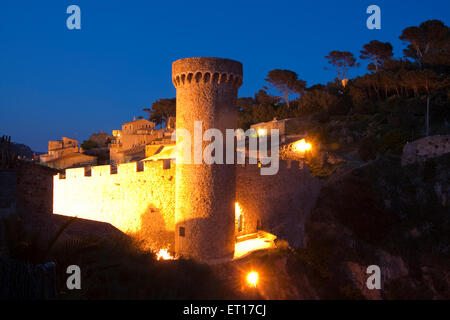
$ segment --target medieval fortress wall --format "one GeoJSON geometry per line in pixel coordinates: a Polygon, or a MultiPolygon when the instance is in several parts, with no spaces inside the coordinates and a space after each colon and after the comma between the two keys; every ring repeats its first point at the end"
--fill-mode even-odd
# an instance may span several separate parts
{"type": "MultiPolygon", "coordinates": [[[[183,160],[186,141],[181,135],[177,135],[177,153],[175,213],[176,224],[175,243],[175,251],[182,255],[193,257],[199,260],[216,261],[224,260],[233,258],[235,246],[235,206],[236,166],[231,164],[208,164],[204,162],[197,164],[183,160]]],[[[195,121],[202,121],[202,130],[214,129],[219,130],[224,137],[227,129],[233,129],[237,127],[237,101],[238,89],[242,82],[243,71],[242,64],[236,61],[218,58],[187,58],[175,61],[172,66],[172,75],[173,83],[176,89],[176,130],[186,130],[191,137],[195,136],[195,121]]],[[[190,147],[190,158],[195,160],[195,148],[190,147]]],[[[210,142],[202,141],[201,150],[205,150],[210,142]]]]}
{"type": "Polygon", "coordinates": [[[141,168],[136,162],[117,165],[117,173],[111,173],[112,166],[108,165],[91,167],[89,176],[89,168],[66,169],[65,176],[61,174],[54,176],[54,183],[53,213],[109,223],[124,232],[131,234],[151,234],[148,243],[158,246],[173,243],[175,195],[175,167],[171,165],[170,161],[158,161],[156,162],[145,162],[141,168]]]}
{"type": "MultiPolygon", "coordinates": [[[[190,147],[190,157],[194,162],[184,161],[186,147],[190,144],[183,135],[177,135],[177,145],[176,164],[170,160],[138,162],[122,164],[117,167],[117,173],[112,173],[112,166],[99,166],[88,169],[83,168],[67,169],[64,177],[58,175],[54,179],[54,213],[107,222],[127,233],[142,234],[146,242],[156,247],[171,246],[177,254],[210,263],[232,259],[234,255],[236,235],[251,233],[261,229],[281,236],[293,245],[301,245],[305,220],[316,200],[319,188],[317,181],[310,176],[308,169],[299,162],[291,161],[280,161],[278,174],[271,176],[262,176],[260,165],[208,164],[202,161],[199,165],[195,160],[197,154],[209,146],[210,141],[202,141],[202,148],[190,147]],[[236,224],[235,205],[237,201],[244,212],[236,224]]],[[[186,58],[174,62],[172,66],[172,78],[176,91],[176,129],[188,133],[192,138],[211,129],[219,130],[224,137],[227,129],[235,129],[237,125],[237,102],[238,90],[242,83],[243,71],[242,64],[233,60],[218,58],[186,58]],[[196,132],[195,121],[202,121],[202,132],[196,132]]]]}
{"type": "MultiPolygon", "coordinates": [[[[129,163],[118,165],[116,173],[111,173],[112,167],[108,165],[85,168],[66,169],[65,175],[54,175],[53,213],[109,223],[124,232],[131,234],[141,235],[149,246],[156,248],[168,247],[175,248],[175,198],[176,164],[168,160],[139,163],[129,163]]],[[[310,176],[308,168],[299,162],[281,160],[278,174],[270,176],[261,175],[259,165],[236,165],[236,191],[235,198],[243,212],[242,230],[238,230],[234,222],[233,236],[252,233],[260,229],[273,233],[289,242],[292,246],[302,246],[304,222],[315,203],[319,189],[319,182],[310,176]]],[[[210,230],[216,233],[222,231],[218,228],[210,230]]],[[[198,186],[192,184],[190,188],[194,189],[198,186]]]]}
{"type": "Polygon", "coordinates": [[[317,178],[313,178],[307,165],[303,162],[288,160],[280,160],[278,173],[274,175],[261,175],[258,166],[253,165],[237,166],[236,177],[236,200],[244,210],[244,217],[243,234],[255,232],[258,228],[274,234],[278,237],[288,241],[292,247],[303,247],[305,232],[305,223],[316,203],[321,187],[321,183],[317,178]]]}

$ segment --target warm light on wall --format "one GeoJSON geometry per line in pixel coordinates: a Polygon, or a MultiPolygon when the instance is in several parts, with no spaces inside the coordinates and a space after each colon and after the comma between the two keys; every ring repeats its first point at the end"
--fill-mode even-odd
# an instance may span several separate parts
{"type": "Polygon", "coordinates": [[[304,153],[305,152],[311,150],[312,146],[311,144],[306,142],[305,139],[301,139],[293,144],[293,150],[295,151],[304,153]]]}
{"type": "Polygon", "coordinates": [[[173,232],[175,228],[174,219],[174,187],[175,165],[165,169],[163,161],[146,161],[144,165],[143,171],[138,171],[137,163],[126,163],[118,165],[116,173],[111,173],[112,167],[108,165],[91,167],[91,176],[85,176],[85,168],[66,169],[64,178],[60,179],[59,175],[54,176],[53,187],[53,213],[66,216],[77,216],[84,219],[108,223],[126,234],[137,234],[151,227],[152,233],[145,239],[156,244],[153,249],[165,248],[167,244],[171,243],[172,239],[168,232],[173,232]],[[154,217],[156,211],[158,218],[148,222],[145,217],[154,217]],[[161,234],[168,234],[163,238],[161,234]]]}
{"type": "Polygon", "coordinates": [[[166,249],[161,249],[157,252],[156,253],[157,260],[173,260],[176,258],[170,254],[168,250],[168,249],[164,248],[166,249]]]}
{"type": "Polygon", "coordinates": [[[234,259],[239,259],[246,256],[252,252],[260,250],[270,249],[275,247],[274,241],[277,237],[274,235],[267,232],[259,231],[258,233],[252,234],[248,234],[236,237],[235,250],[234,255],[234,259]]]}
{"type": "Polygon", "coordinates": [[[242,213],[243,215],[243,212],[238,202],[235,202],[235,218],[237,221],[242,213]]]}
{"type": "Polygon", "coordinates": [[[246,277],[247,282],[250,287],[254,287],[256,288],[258,281],[259,276],[257,272],[253,271],[252,271],[247,274],[247,279],[246,277]]]}
{"type": "Polygon", "coordinates": [[[262,136],[267,135],[267,129],[259,128],[257,132],[259,136],[262,136]]]}

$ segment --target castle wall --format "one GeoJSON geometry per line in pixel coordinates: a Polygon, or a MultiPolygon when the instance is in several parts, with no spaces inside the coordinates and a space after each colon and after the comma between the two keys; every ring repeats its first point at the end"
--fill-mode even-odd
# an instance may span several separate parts
{"type": "Polygon", "coordinates": [[[32,216],[49,217],[52,213],[53,187],[53,175],[58,171],[38,164],[26,162],[20,162],[16,168],[17,174],[17,212],[23,217],[32,216]]]}
{"type": "Polygon", "coordinates": [[[132,134],[141,129],[150,130],[154,129],[155,127],[155,123],[146,119],[137,119],[139,120],[135,120],[128,122],[124,123],[122,126],[122,132],[125,134],[132,134]]]}
{"type": "Polygon", "coordinates": [[[57,171],[48,167],[33,163],[24,161],[19,161],[13,169],[0,170],[0,217],[16,213],[22,218],[28,221],[34,222],[35,218],[50,217],[52,210],[53,188],[53,176],[57,171]]]}
{"type": "Polygon", "coordinates": [[[117,164],[120,163],[124,163],[125,161],[125,157],[123,152],[121,151],[126,150],[116,145],[112,145],[114,146],[110,148],[110,159],[111,163],[117,164]]]}
{"type": "Polygon", "coordinates": [[[162,137],[162,134],[152,133],[143,134],[143,133],[136,134],[132,133],[134,134],[122,134],[120,141],[122,145],[122,150],[126,150],[136,146],[143,145],[145,145],[157,139],[162,137]]]}
{"type": "MultiPolygon", "coordinates": [[[[184,256],[211,263],[234,258],[235,215],[234,211],[236,166],[224,164],[208,164],[204,162],[200,164],[187,163],[184,158],[183,152],[188,141],[178,134],[176,143],[179,147],[177,156],[176,207],[176,220],[175,247],[177,254],[184,256]]],[[[237,124],[237,93],[242,81],[242,64],[232,60],[217,58],[188,58],[175,61],[172,66],[172,75],[173,83],[176,88],[176,128],[188,131],[191,138],[195,136],[195,121],[202,121],[202,137],[206,130],[213,128],[218,130],[224,135],[227,129],[235,129],[237,124]]],[[[199,149],[202,153],[210,143],[203,140],[199,149]]],[[[195,159],[195,146],[190,148],[191,152],[191,161],[195,159]]]]}
{"type": "Polygon", "coordinates": [[[164,145],[162,144],[154,144],[150,145],[146,145],[145,148],[145,156],[146,158],[152,156],[158,152],[160,152],[164,145]]]}
{"type": "Polygon", "coordinates": [[[89,168],[66,169],[65,176],[58,175],[54,177],[54,200],[53,209],[54,213],[109,223],[124,232],[142,237],[151,246],[158,247],[173,245],[174,217],[174,208],[175,202],[174,195],[175,167],[169,162],[159,161],[155,162],[145,162],[141,169],[136,162],[123,164],[117,166],[117,173],[111,173],[111,166],[107,165],[92,167],[89,174],[89,168]]]}
{"type": "MultiPolygon", "coordinates": [[[[111,166],[107,165],[88,168],[67,169],[63,180],[59,175],[54,177],[54,213],[70,216],[76,215],[81,218],[109,223],[124,232],[137,235],[154,248],[162,248],[168,245],[173,248],[175,236],[175,164],[167,160],[162,161],[145,162],[143,168],[138,168],[136,163],[119,164],[117,173],[111,175],[111,166]],[[91,176],[85,176],[90,171],[91,176]]],[[[236,199],[244,214],[242,231],[234,235],[253,233],[257,231],[259,219],[260,228],[288,241],[292,246],[301,247],[304,235],[304,224],[316,202],[320,187],[318,180],[310,176],[308,168],[295,161],[280,161],[280,170],[275,176],[260,176],[260,168],[256,165],[238,165],[236,169],[236,199]]]]}
{"type": "Polygon", "coordinates": [[[83,166],[96,165],[97,163],[97,158],[94,156],[87,155],[80,153],[71,153],[73,154],[66,155],[49,161],[45,163],[49,167],[56,169],[61,169],[75,167],[83,166]]]}
{"type": "Polygon", "coordinates": [[[258,228],[274,234],[278,237],[288,241],[292,247],[302,247],[305,233],[304,226],[307,218],[314,207],[320,191],[320,183],[318,179],[311,177],[308,167],[301,162],[280,160],[279,169],[277,175],[260,175],[260,168],[256,165],[237,166],[236,191],[236,200],[244,213],[243,234],[256,232],[258,228]]]}
{"type": "Polygon", "coordinates": [[[117,143],[112,145],[110,149],[110,159],[113,163],[117,164],[127,162],[127,156],[126,152],[128,152],[132,149],[138,147],[142,147],[144,157],[144,150],[148,144],[158,139],[162,138],[162,132],[154,131],[153,133],[145,134],[140,133],[138,134],[122,134],[120,138],[121,139],[117,139],[117,143]]]}

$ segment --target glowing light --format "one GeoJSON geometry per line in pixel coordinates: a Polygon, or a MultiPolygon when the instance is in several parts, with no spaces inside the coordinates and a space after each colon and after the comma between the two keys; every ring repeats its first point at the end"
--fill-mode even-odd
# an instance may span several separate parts
{"type": "Polygon", "coordinates": [[[244,214],[243,213],[243,212],[238,202],[235,202],[235,218],[236,220],[239,219],[240,215],[244,214]]]}
{"type": "Polygon", "coordinates": [[[164,248],[166,249],[161,249],[157,252],[156,253],[157,260],[172,260],[176,259],[168,252],[168,249],[164,248]]]}
{"type": "Polygon", "coordinates": [[[242,258],[255,251],[275,248],[275,244],[274,241],[277,237],[274,235],[267,232],[259,231],[258,233],[252,234],[247,234],[242,236],[238,236],[235,244],[234,259],[238,259],[242,258]]]}
{"type": "Polygon", "coordinates": [[[257,131],[259,136],[267,135],[267,129],[259,128],[261,129],[257,129],[259,130],[257,131]]]}
{"type": "Polygon", "coordinates": [[[257,285],[259,276],[257,272],[253,271],[247,274],[247,278],[246,279],[248,284],[252,287],[256,287],[257,285]]]}
{"type": "Polygon", "coordinates": [[[311,150],[312,147],[311,144],[306,142],[305,139],[301,139],[293,144],[293,148],[295,151],[304,153],[305,152],[311,150]]]}

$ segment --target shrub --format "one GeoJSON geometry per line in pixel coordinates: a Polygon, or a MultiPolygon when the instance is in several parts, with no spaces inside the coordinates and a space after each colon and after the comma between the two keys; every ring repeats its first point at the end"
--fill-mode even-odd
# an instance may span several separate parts
{"type": "Polygon", "coordinates": [[[408,133],[401,129],[392,129],[385,134],[382,139],[381,142],[379,151],[383,153],[390,152],[394,153],[395,154],[401,154],[404,144],[408,141],[408,137],[409,137],[408,133]]]}
{"type": "Polygon", "coordinates": [[[99,145],[95,142],[90,140],[84,140],[82,144],[81,143],[81,147],[85,150],[88,150],[93,148],[97,148],[98,146],[99,145]]]}
{"type": "Polygon", "coordinates": [[[367,161],[372,160],[376,158],[378,148],[377,141],[373,136],[367,136],[360,140],[358,151],[358,154],[363,161],[367,161]]]}

